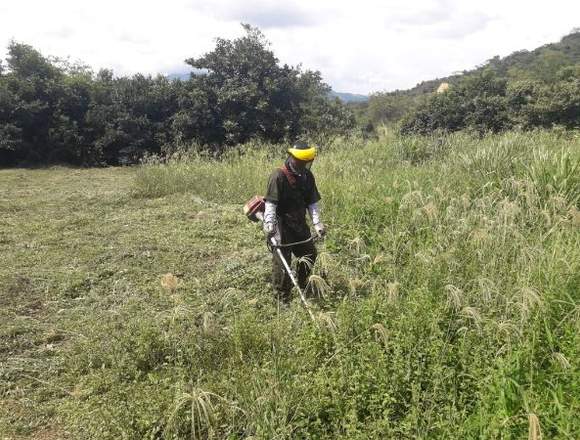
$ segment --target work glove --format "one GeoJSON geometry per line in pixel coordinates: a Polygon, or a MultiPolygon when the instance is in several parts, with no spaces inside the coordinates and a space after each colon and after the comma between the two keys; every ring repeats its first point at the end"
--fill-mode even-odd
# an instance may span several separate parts
{"type": "Polygon", "coordinates": [[[326,229],[323,223],[321,222],[315,224],[314,227],[317,234],[320,238],[324,238],[326,234],[326,229]]]}

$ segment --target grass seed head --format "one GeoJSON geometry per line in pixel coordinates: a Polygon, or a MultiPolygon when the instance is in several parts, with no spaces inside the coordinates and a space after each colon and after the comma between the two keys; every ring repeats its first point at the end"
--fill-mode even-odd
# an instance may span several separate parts
{"type": "Polygon", "coordinates": [[[475,307],[467,306],[462,309],[462,315],[472,321],[478,331],[481,331],[481,326],[482,318],[480,313],[475,307]]]}
{"type": "Polygon", "coordinates": [[[580,227],[580,211],[574,206],[572,206],[569,211],[569,215],[572,225],[577,226],[575,227],[580,227]]]}
{"type": "Polygon", "coordinates": [[[571,365],[569,361],[563,354],[559,352],[555,352],[552,356],[553,356],[554,360],[559,364],[562,369],[567,370],[571,368],[571,365]]]}
{"type": "Polygon", "coordinates": [[[521,312],[521,316],[522,320],[527,320],[533,310],[537,308],[542,307],[543,301],[541,297],[539,292],[535,289],[531,287],[525,287],[521,289],[520,288],[521,300],[519,304],[521,312]]]}
{"type": "Polygon", "coordinates": [[[348,282],[350,290],[353,295],[363,287],[366,283],[362,280],[358,278],[350,278],[348,282]]]}
{"type": "Polygon", "coordinates": [[[422,210],[430,221],[432,221],[436,219],[438,212],[437,206],[432,202],[430,200],[430,202],[423,206],[422,210]]]}
{"type": "Polygon", "coordinates": [[[185,418],[183,416],[184,409],[189,413],[190,431],[192,440],[207,438],[208,431],[210,431],[215,419],[215,409],[211,399],[218,396],[214,394],[195,387],[189,392],[184,392],[178,397],[168,420],[168,434],[177,434],[179,431],[179,426],[185,418]]]}
{"type": "Polygon", "coordinates": [[[361,237],[355,237],[354,239],[349,242],[349,250],[356,255],[362,255],[364,252],[366,248],[364,241],[361,237]]]}
{"type": "Polygon", "coordinates": [[[321,324],[325,328],[332,333],[336,333],[338,326],[334,317],[333,312],[327,312],[319,311],[317,317],[317,322],[321,324]]]}
{"type": "Polygon", "coordinates": [[[400,283],[395,281],[396,282],[389,282],[387,285],[388,301],[392,303],[396,302],[398,300],[399,296],[400,287],[400,283]]]}
{"type": "Polygon", "coordinates": [[[310,288],[313,293],[320,298],[326,298],[327,294],[331,292],[330,286],[320,275],[311,274],[308,280],[307,289],[310,288]]]}
{"type": "Polygon", "coordinates": [[[383,324],[379,323],[374,323],[370,328],[374,333],[376,339],[382,343],[385,348],[387,348],[388,344],[388,333],[386,329],[383,324]]]}
{"type": "Polygon", "coordinates": [[[457,287],[451,284],[445,285],[445,290],[447,293],[447,304],[456,311],[460,310],[462,306],[463,302],[463,291],[457,287]]]}

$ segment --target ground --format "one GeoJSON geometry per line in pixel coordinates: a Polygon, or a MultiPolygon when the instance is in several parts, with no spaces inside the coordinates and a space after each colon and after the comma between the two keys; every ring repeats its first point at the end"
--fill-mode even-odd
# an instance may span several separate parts
{"type": "Polygon", "coordinates": [[[241,283],[253,283],[267,295],[264,281],[267,276],[268,253],[260,241],[256,226],[246,221],[237,205],[217,205],[183,194],[155,199],[132,198],[131,193],[134,168],[83,169],[54,168],[42,170],[0,170],[0,252],[3,262],[0,268],[0,430],[6,438],[56,439],[63,437],[56,408],[62,399],[72,399],[84,391],[73,387],[60,377],[65,370],[70,347],[86,336],[82,323],[90,316],[115,315],[129,303],[154,302],[161,308],[165,306],[156,296],[165,294],[159,280],[165,273],[173,273],[179,280],[180,287],[194,291],[200,287],[209,294],[215,290],[234,289],[241,283]],[[242,262],[249,262],[257,269],[256,277],[242,270],[242,262]]]}

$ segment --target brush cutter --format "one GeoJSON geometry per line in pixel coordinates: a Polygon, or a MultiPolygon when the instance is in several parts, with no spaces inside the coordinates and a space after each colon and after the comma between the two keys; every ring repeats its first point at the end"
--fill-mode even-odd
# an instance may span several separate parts
{"type": "MultiPolygon", "coordinates": [[[[314,320],[314,316],[311,310],[311,307],[307,301],[303,291],[300,287],[294,272],[284,257],[281,249],[284,248],[306,243],[312,241],[316,241],[320,238],[314,235],[305,240],[291,243],[282,244],[279,242],[281,238],[274,236],[269,238],[268,247],[271,251],[275,253],[282,263],[284,268],[298,292],[301,300],[304,306],[313,320],[314,320]]],[[[265,201],[263,197],[259,196],[254,196],[244,207],[244,213],[250,221],[257,222],[263,221],[263,217],[265,206],[265,201]]]]}

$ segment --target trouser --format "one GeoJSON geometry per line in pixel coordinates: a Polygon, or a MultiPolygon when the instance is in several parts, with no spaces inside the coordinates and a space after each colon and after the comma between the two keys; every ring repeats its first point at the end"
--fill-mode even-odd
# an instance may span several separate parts
{"type": "MultiPolygon", "coordinates": [[[[290,266],[292,255],[299,260],[297,266],[297,278],[300,288],[304,290],[308,283],[308,279],[311,272],[311,268],[315,261],[317,256],[317,252],[314,243],[312,241],[286,248],[281,248],[284,257],[290,266]],[[307,261],[301,261],[302,258],[309,260],[307,261]]],[[[284,267],[276,251],[273,251],[272,283],[278,299],[286,302],[290,301],[291,297],[292,282],[284,267]]]]}

